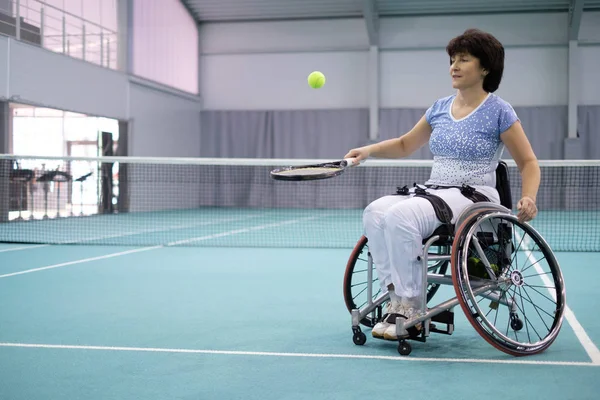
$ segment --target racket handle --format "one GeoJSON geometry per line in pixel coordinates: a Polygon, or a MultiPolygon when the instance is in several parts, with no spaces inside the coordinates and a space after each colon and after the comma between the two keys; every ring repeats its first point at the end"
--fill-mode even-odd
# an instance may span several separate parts
{"type": "Polygon", "coordinates": [[[351,167],[352,166],[360,164],[357,162],[355,158],[348,158],[343,160],[345,164],[345,166],[351,167]]]}

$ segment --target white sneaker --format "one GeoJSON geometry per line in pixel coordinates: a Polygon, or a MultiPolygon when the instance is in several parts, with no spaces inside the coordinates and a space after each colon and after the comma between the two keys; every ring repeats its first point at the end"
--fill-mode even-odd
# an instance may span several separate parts
{"type": "MultiPolygon", "coordinates": [[[[390,313],[387,319],[389,322],[387,329],[383,333],[383,338],[387,340],[399,340],[396,332],[396,323],[395,325],[396,318],[402,318],[409,319],[413,317],[417,312],[415,308],[407,306],[403,304],[399,304],[394,313],[390,313]]],[[[422,325],[419,323],[413,328],[420,330],[422,325]]]]}
{"type": "Polygon", "coordinates": [[[372,336],[376,338],[384,338],[384,334],[389,328],[389,327],[393,325],[395,329],[395,324],[387,322],[389,316],[396,313],[400,305],[398,303],[394,304],[390,301],[387,304],[386,309],[381,322],[377,323],[372,330],[372,336]]]}

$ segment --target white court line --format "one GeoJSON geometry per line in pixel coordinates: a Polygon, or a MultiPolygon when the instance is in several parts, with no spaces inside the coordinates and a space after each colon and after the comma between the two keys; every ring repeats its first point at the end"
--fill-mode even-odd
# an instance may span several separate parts
{"type": "Polygon", "coordinates": [[[234,230],[213,234],[201,237],[184,240],[169,243],[166,245],[160,245],[118,252],[106,255],[71,261],[54,265],[37,268],[1,275],[0,274],[0,279],[14,276],[67,266],[120,256],[135,253],[166,247],[173,246],[194,241],[201,241],[253,231],[278,226],[295,223],[305,220],[310,220],[324,216],[322,215],[316,216],[283,221],[241,229],[234,230]]]}
{"type": "Polygon", "coordinates": [[[222,223],[231,222],[236,222],[263,216],[265,214],[257,214],[257,215],[211,220],[198,223],[177,225],[164,227],[160,227],[127,232],[123,233],[100,236],[70,241],[59,242],[59,244],[78,244],[90,241],[117,238],[127,236],[132,236],[147,233],[153,233],[181,229],[185,229],[222,223]]]}
{"type": "Polygon", "coordinates": [[[85,263],[98,260],[111,258],[116,257],[123,255],[141,252],[156,249],[163,246],[154,246],[152,247],[148,247],[137,249],[108,254],[106,255],[77,260],[67,262],[48,266],[26,270],[2,275],[0,275],[0,279],[18,275],[26,274],[35,272],[67,266],[77,264],[85,263]]]}
{"type": "Polygon", "coordinates": [[[15,251],[26,250],[35,248],[46,247],[50,245],[46,244],[42,244],[40,245],[35,245],[19,247],[4,249],[0,250],[0,253],[7,252],[15,251]]]}
{"type": "MultiPolygon", "coordinates": [[[[572,328],[576,336],[592,361],[593,365],[600,365],[600,352],[596,346],[577,319],[575,315],[568,305],[565,303],[564,317],[572,328]]],[[[529,248],[529,243],[526,243],[524,247],[528,258],[540,276],[545,286],[550,287],[554,287],[554,282],[549,279],[532,255],[532,252],[529,248]]],[[[556,302],[556,294],[548,289],[548,291],[556,302]]],[[[521,235],[515,231],[518,242],[522,241],[521,235]]]]}
{"type": "Polygon", "coordinates": [[[234,230],[226,232],[208,235],[195,238],[187,239],[168,243],[167,246],[174,246],[183,244],[188,243],[202,241],[227,236],[259,230],[285,225],[293,224],[298,222],[311,220],[328,216],[327,214],[323,215],[309,217],[305,217],[292,220],[287,220],[253,227],[234,230]]]}
{"type": "Polygon", "coordinates": [[[271,352],[245,351],[211,350],[168,348],[152,348],[130,347],[73,345],[32,344],[28,343],[0,343],[0,347],[11,348],[26,348],[72,350],[85,350],[119,352],[173,353],[186,354],[219,355],[249,356],[284,357],[307,358],[336,359],[359,359],[399,361],[412,362],[461,363],[490,364],[509,364],[532,365],[567,366],[598,367],[598,364],[587,362],[552,361],[525,360],[517,358],[507,360],[497,359],[442,358],[432,358],[370,355],[350,354],[306,353],[271,352]]]}

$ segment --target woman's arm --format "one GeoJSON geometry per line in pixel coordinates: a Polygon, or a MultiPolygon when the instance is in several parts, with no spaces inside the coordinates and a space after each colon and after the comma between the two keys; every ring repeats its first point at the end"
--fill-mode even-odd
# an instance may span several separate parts
{"type": "Polygon", "coordinates": [[[350,150],[344,158],[356,158],[360,161],[369,157],[382,158],[403,158],[409,156],[428,142],[432,131],[431,127],[423,116],[409,132],[397,138],[390,139],[359,148],[350,150]]]}
{"type": "Polygon", "coordinates": [[[517,205],[519,219],[523,221],[528,221],[534,218],[537,213],[537,208],[535,204],[540,183],[541,173],[537,159],[527,138],[521,124],[518,120],[511,127],[501,134],[501,139],[506,146],[517,165],[522,177],[522,195],[517,205]]]}

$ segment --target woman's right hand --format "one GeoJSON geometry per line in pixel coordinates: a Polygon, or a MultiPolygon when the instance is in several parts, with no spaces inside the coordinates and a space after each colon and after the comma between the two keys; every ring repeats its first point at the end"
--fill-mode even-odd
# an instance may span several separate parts
{"type": "Polygon", "coordinates": [[[358,163],[362,161],[367,159],[370,155],[370,151],[367,145],[364,147],[356,148],[349,151],[344,157],[344,159],[352,158],[355,159],[356,163],[358,163]]]}

